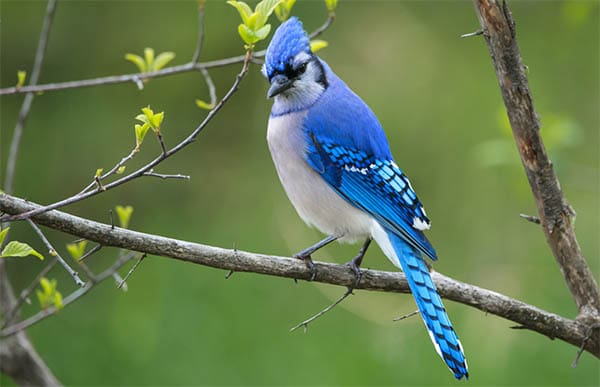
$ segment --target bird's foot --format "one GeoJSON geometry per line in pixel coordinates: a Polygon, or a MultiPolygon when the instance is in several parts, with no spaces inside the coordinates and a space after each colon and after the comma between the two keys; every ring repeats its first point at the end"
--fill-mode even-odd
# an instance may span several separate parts
{"type": "Polygon", "coordinates": [[[350,293],[354,289],[358,287],[362,278],[362,273],[360,269],[360,266],[368,248],[371,242],[371,238],[367,238],[367,239],[356,256],[351,260],[347,264],[355,274],[355,281],[353,285],[349,289],[350,293]]]}
{"type": "Polygon", "coordinates": [[[293,258],[299,259],[303,261],[310,270],[311,271],[311,275],[309,279],[309,281],[313,281],[316,277],[317,272],[316,265],[312,259],[311,254],[304,251],[302,251],[298,253],[293,255],[293,258]]]}
{"type": "Polygon", "coordinates": [[[362,261],[364,254],[360,254],[358,255],[348,262],[345,264],[354,272],[355,276],[355,282],[350,288],[351,291],[358,287],[362,278],[362,273],[360,269],[360,265],[362,261]]]}

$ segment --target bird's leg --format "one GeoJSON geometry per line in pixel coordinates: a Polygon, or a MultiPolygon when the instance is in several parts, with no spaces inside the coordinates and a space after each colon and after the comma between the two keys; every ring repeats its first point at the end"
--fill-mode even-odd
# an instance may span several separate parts
{"type": "MultiPolygon", "coordinates": [[[[346,264],[352,269],[356,276],[356,280],[354,284],[348,287],[347,291],[339,298],[334,302],[318,313],[298,324],[290,330],[293,331],[301,327],[303,327],[306,331],[308,325],[328,312],[349,296],[353,294],[353,290],[359,285],[362,274],[360,270],[360,266],[363,258],[371,242],[371,238],[369,236],[362,246],[358,254],[346,264]]],[[[330,243],[328,242],[322,245],[330,243]]],[[[323,243],[324,241],[319,242],[323,243]]]]}
{"type": "Polygon", "coordinates": [[[370,237],[368,237],[355,257],[346,264],[352,269],[355,274],[356,278],[354,285],[350,289],[350,291],[357,287],[359,285],[362,275],[360,270],[360,266],[368,248],[372,240],[370,237]]]}
{"type": "Polygon", "coordinates": [[[316,251],[325,246],[338,239],[339,237],[334,235],[330,235],[325,238],[317,243],[293,255],[294,258],[300,259],[304,261],[306,265],[311,271],[311,276],[310,281],[314,280],[316,276],[316,266],[313,261],[311,255],[316,251]]]}

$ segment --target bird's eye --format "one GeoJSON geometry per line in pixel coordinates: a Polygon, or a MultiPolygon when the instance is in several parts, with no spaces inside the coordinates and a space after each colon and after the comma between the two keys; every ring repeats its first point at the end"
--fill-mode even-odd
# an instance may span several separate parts
{"type": "Polygon", "coordinates": [[[300,64],[299,66],[296,71],[297,71],[298,74],[301,74],[305,72],[307,67],[307,62],[300,64]]]}

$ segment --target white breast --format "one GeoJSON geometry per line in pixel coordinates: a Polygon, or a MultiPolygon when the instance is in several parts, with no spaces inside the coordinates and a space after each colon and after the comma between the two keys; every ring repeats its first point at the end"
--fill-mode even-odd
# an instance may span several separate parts
{"type": "Polygon", "coordinates": [[[315,227],[326,234],[340,236],[342,241],[353,242],[371,235],[374,220],[366,213],[351,205],[335,192],[308,164],[304,159],[305,145],[301,126],[307,111],[303,111],[270,118],[268,126],[267,139],[270,151],[280,179],[289,198],[301,218],[308,224],[315,227]]]}

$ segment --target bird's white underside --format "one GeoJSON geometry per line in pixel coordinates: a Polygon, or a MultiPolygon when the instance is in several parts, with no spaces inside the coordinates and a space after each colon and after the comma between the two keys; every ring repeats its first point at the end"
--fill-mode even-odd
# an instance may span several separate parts
{"type": "Polygon", "coordinates": [[[267,137],[269,148],[281,182],[292,204],[302,219],[309,225],[315,227],[325,234],[340,236],[340,241],[351,243],[370,237],[374,239],[388,258],[394,265],[399,267],[399,262],[387,234],[379,224],[370,215],[348,203],[327,184],[320,175],[309,166],[304,157],[305,145],[302,129],[302,123],[307,113],[306,110],[269,118],[267,137]]]}

